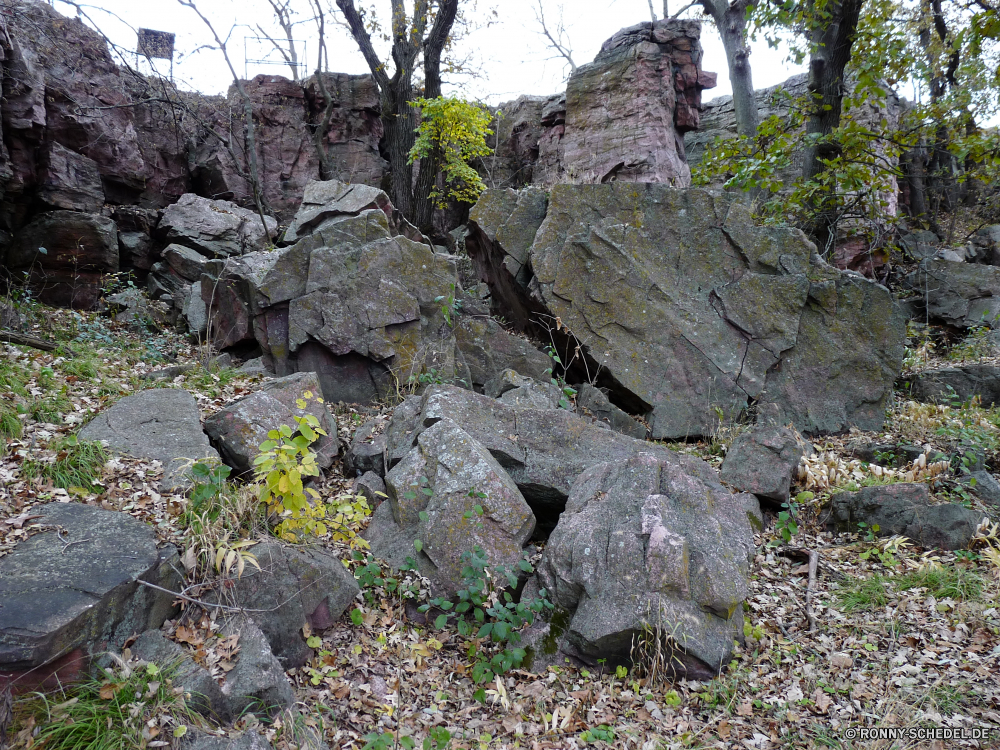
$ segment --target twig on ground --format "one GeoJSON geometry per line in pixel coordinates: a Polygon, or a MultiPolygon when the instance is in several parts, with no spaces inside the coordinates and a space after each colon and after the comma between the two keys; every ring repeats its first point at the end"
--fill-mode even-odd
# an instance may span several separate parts
{"type": "Polygon", "coordinates": [[[817,576],[817,570],[819,559],[819,554],[818,550],[809,550],[809,556],[808,579],[806,594],[806,600],[805,609],[810,633],[815,632],[817,628],[816,621],[816,617],[812,605],[812,599],[815,588],[817,576]]]}

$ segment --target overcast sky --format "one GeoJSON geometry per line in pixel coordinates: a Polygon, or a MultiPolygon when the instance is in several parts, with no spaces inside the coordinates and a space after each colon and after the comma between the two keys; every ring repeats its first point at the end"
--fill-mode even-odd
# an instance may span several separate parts
{"type": "MultiPolygon", "coordinates": [[[[481,23],[463,43],[459,54],[469,57],[478,76],[454,76],[446,82],[445,91],[495,104],[525,94],[548,94],[563,90],[567,67],[547,47],[533,9],[538,0],[463,0],[463,5],[479,4],[469,15],[481,23]],[[494,22],[487,24],[490,9],[497,10],[494,22]]],[[[135,51],[137,28],[141,27],[176,33],[174,77],[181,86],[207,93],[225,93],[232,79],[219,51],[203,48],[213,43],[211,36],[195,13],[174,0],[92,0],[85,13],[122,50],[135,51]]],[[[648,0],[542,0],[546,21],[556,27],[561,14],[577,65],[592,61],[602,43],[620,28],[650,19],[648,0]]],[[[256,28],[259,24],[268,33],[280,36],[267,0],[199,0],[199,6],[223,36],[229,35],[228,46],[239,76],[262,73],[290,75],[287,65],[246,62],[247,58],[281,60],[267,42],[254,39],[263,35],[256,28]]],[[[763,42],[754,45],[751,59],[755,87],[777,84],[799,70],[784,62],[784,52],[769,49],[763,42]]],[[[368,73],[365,63],[346,31],[336,27],[327,35],[331,70],[352,73],[368,73]]],[[[703,23],[704,70],[718,72],[719,87],[704,94],[706,99],[730,92],[724,51],[711,21],[703,23]]],[[[307,57],[310,72],[314,69],[317,49],[315,25],[307,19],[308,0],[292,0],[300,5],[303,22],[296,27],[296,35],[307,57]]],[[[367,0],[359,5],[374,5],[380,12],[389,6],[387,0],[367,0]]],[[[72,7],[54,0],[55,8],[67,15],[76,15],[72,7]]],[[[653,0],[658,13],[662,10],[662,0],[653,0]]],[[[169,70],[168,63],[157,61],[162,71],[169,70]]]]}

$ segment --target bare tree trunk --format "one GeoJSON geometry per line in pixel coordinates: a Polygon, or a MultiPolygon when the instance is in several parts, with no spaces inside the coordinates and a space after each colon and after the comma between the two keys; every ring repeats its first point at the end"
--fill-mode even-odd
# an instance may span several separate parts
{"type": "MultiPolygon", "coordinates": [[[[844,91],[844,71],[849,61],[861,10],[864,0],[830,0],[823,7],[824,22],[816,26],[810,33],[811,51],[808,88],[811,98],[806,128],[807,141],[804,155],[803,176],[805,180],[813,180],[826,170],[824,162],[838,157],[842,150],[840,144],[830,136],[839,125],[844,91]]],[[[817,214],[812,233],[822,249],[831,247],[834,236],[836,219],[831,212],[831,194],[819,198],[813,207],[817,214]]]]}
{"type": "Polygon", "coordinates": [[[756,4],[756,0],[736,0],[731,4],[723,0],[701,0],[701,4],[712,17],[720,33],[727,58],[738,134],[752,138],[756,133],[760,121],[755,97],[749,58],[750,50],[747,44],[746,21],[747,8],[756,4]]]}
{"type": "Polygon", "coordinates": [[[650,14],[652,23],[656,24],[657,19],[653,4],[653,0],[648,0],[650,14]]]}

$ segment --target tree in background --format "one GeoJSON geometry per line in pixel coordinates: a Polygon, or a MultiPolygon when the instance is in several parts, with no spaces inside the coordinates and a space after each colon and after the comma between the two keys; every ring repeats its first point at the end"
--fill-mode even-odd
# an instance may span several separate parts
{"type": "Polygon", "coordinates": [[[353,0],[336,0],[354,40],[365,59],[379,89],[385,148],[391,171],[390,193],[395,206],[411,221],[422,229],[431,229],[434,204],[430,197],[436,177],[436,169],[431,156],[412,163],[410,157],[416,140],[417,114],[411,103],[417,93],[414,79],[418,58],[423,58],[423,99],[435,99],[441,96],[441,61],[456,19],[460,0],[415,0],[412,17],[408,17],[403,0],[391,0],[391,25],[389,30],[393,71],[390,77],[387,62],[383,62],[376,53],[371,34],[379,30],[378,22],[370,16],[366,19],[357,9],[353,0]],[[415,181],[413,172],[415,163],[419,170],[415,181]]]}

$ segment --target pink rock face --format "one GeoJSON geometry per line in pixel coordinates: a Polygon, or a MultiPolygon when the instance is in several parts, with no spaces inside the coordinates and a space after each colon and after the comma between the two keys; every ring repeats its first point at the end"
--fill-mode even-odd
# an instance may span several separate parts
{"type": "Polygon", "coordinates": [[[577,69],[569,80],[565,96],[525,97],[503,106],[504,116],[499,129],[497,152],[500,168],[495,174],[506,184],[517,187],[529,184],[628,182],[662,182],[681,187],[690,185],[690,171],[686,162],[682,134],[699,127],[702,90],[716,86],[716,75],[701,70],[700,23],[693,21],[666,21],[646,23],[623,29],[606,41],[594,62],[577,69]]]}

